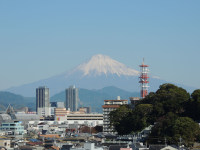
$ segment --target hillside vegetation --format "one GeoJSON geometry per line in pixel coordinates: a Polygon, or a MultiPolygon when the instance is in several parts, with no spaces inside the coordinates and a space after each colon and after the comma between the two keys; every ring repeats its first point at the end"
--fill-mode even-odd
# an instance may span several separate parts
{"type": "Polygon", "coordinates": [[[169,144],[178,144],[181,136],[185,145],[189,146],[196,142],[200,142],[200,128],[198,124],[200,117],[199,112],[200,114],[200,90],[196,90],[190,95],[185,89],[176,86],[172,84],[162,84],[156,92],[152,92],[132,109],[129,105],[127,106],[123,106],[116,110],[110,113],[111,125],[113,125],[118,133],[122,135],[127,134],[136,133],[142,131],[146,127],[150,125],[154,125],[154,126],[147,140],[148,143],[158,143],[158,141],[164,143],[166,138],[169,144]]]}
{"type": "Polygon", "coordinates": [[[26,106],[32,109],[33,110],[35,110],[35,98],[29,97],[24,97],[20,95],[15,94],[8,92],[4,91],[0,91],[0,111],[2,111],[6,110],[7,107],[10,103],[14,108],[18,109],[22,107],[25,107],[26,106]]]}

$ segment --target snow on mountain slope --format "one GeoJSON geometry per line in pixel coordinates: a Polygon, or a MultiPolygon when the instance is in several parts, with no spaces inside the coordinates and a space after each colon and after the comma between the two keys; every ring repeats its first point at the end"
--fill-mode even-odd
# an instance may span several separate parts
{"type": "MultiPolygon", "coordinates": [[[[47,86],[50,90],[51,96],[62,91],[67,88],[71,85],[75,85],[79,88],[92,89],[100,89],[109,86],[113,86],[132,92],[137,92],[140,90],[139,77],[139,71],[129,68],[125,65],[115,60],[114,60],[107,56],[98,54],[94,56],[88,61],[79,65],[79,66],[74,69],[53,77],[27,84],[20,86],[7,89],[8,91],[25,96],[35,96],[35,89],[41,86],[47,86]]],[[[150,85],[149,91],[156,91],[160,85],[167,82],[158,78],[154,76],[150,76],[150,81],[149,85],[150,85]]],[[[185,89],[191,89],[190,87],[185,89]]],[[[139,70],[139,65],[138,68],[139,70]]]]}
{"type": "Polygon", "coordinates": [[[115,74],[120,77],[121,75],[130,76],[137,76],[139,75],[139,71],[129,68],[125,65],[117,61],[110,58],[109,56],[99,54],[94,56],[87,62],[82,64],[81,64],[76,68],[75,68],[74,72],[79,71],[83,72],[83,76],[96,76],[104,74],[106,75],[111,74],[115,74]]]}

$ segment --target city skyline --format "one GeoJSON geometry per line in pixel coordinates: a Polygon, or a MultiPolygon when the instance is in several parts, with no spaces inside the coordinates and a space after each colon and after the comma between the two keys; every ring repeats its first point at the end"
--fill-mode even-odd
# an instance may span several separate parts
{"type": "Polygon", "coordinates": [[[200,53],[198,49],[200,46],[199,40],[200,36],[199,26],[200,22],[197,18],[200,14],[199,5],[200,1],[182,1],[156,1],[144,2],[140,1],[136,2],[132,1],[128,1],[124,2],[120,1],[106,1],[96,2],[90,1],[86,2],[62,1],[58,2],[50,1],[33,1],[21,1],[21,3],[13,1],[0,1],[0,16],[1,20],[0,29],[0,37],[1,41],[0,48],[0,66],[1,70],[0,79],[0,90],[4,90],[13,86],[18,86],[50,77],[69,70],[77,66],[82,62],[94,55],[99,54],[107,55],[123,63],[132,68],[138,70],[144,56],[146,63],[150,66],[151,74],[158,76],[165,80],[200,88],[200,80],[198,77],[200,73],[196,66],[200,63],[198,57],[200,53]]]}

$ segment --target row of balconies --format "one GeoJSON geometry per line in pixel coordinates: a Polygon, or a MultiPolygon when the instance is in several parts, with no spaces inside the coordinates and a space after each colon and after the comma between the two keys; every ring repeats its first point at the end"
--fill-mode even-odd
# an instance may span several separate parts
{"type": "Polygon", "coordinates": [[[128,101],[108,101],[104,102],[104,105],[119,105],[128,104],[128,101]]]}
{"type": "Polygon", "coordinates": [[[0,130],[6,131],[7,130],[24,130],[24,128],[23,127],[19,128],[12,128],[14,127],[10,128],[6,127],[7,128],[1,127],[0,130]]]}
{"type": "Polygon", "coordinates": [[[105,108],[104,107],[103,112],[110,112],[117,109],[113,108],[105,108]]]}

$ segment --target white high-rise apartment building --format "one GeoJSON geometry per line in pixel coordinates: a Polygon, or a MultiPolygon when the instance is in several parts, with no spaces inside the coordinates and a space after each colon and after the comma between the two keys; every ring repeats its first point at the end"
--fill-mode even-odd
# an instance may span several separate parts
{"type": "Polygon", "coordinates": [[[104,105],[102,106],[103,110],[103,132],[111,133],[115,133],[114,128],[111,126],[110,125],[109,115],[111,111],[113,111],[120,107],[120,105],[126,105],[128,104],[128,100],[120,100],[120,97],[118,96],[117,100],[104,100],[104,105]]]}
{"type": "Polygon", "coordinates": [[[50,108],[49,97],[49,88],[48,88],[44,86],[37,88],[36,91],[36,106],[37,114],[40,116],[50,116],[51,114],[50,108]]]}

